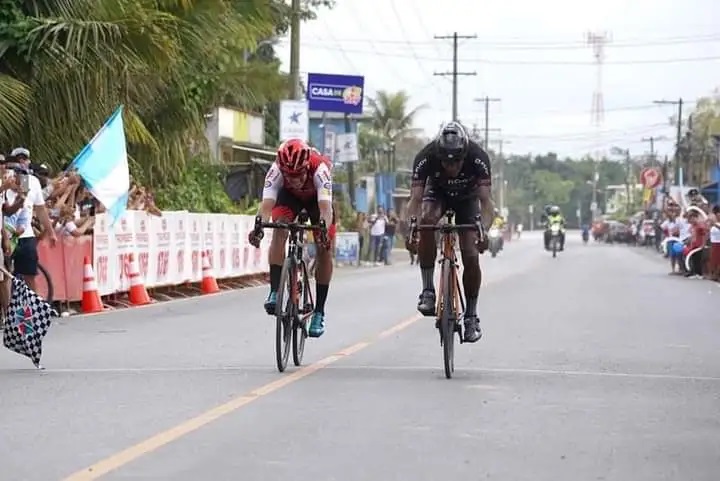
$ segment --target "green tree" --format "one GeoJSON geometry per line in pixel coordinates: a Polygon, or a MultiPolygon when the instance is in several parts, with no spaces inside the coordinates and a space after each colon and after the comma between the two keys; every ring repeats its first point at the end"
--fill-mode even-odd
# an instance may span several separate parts
{"type": "MultiPolygon", "coordinates": [[[[73,157],[119,104],[125,105],[124,116],[133,176],[142,182],[157,186],[178,184],[188,160],[204,152],[205,115],[214,105],[227,104],[258,113],[287,94],[287,78],[279,72],[280,62],[274,57],[254,55],[259,40],[271,38],[287,29],[291,12],[282,0],[251,2],[243,0],[45,0],[0,0],[0,145],[7,147],[21,143],[30,147],[34,157],[56,166],[73,157]]],[[[312,18],[318,5],[333,6],[331,1],[315,0],[303,2],[302,18],[312,18]]]]}

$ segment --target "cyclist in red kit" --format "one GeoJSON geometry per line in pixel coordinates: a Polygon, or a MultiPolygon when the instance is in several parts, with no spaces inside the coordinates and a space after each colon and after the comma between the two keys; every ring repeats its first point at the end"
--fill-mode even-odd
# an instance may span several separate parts
{"type": "MultiPolygon", "coordinates": [[[[333,270],[333,262],[332,255],[336,228],[332,202],[332,163],[301,139],[288,139],[278,149],[276,159],[266,175],[259,215],[264,223],[271,219],[277,222],[294,222],[301,210],[306,210],[312,224],[320,224],[321,220],[328,228],[327,235],[323,232],[313,236],[317,248],[316,287],[316,302],[308,333],[312,337],[320,337],[325,331],[325,314],[324,309],[333,270]]],[[[264,304],[267,314],[274,315],[278,288],[285,255],[285,246],[288,234],[286,230],[277,230],[272,238],[269,251],[270,283],[270,292],[264,304]]],[[[253,231],[249,235],[248,241],[257,248],[263,235],[262,231],[258,232],[253,231]]]]}

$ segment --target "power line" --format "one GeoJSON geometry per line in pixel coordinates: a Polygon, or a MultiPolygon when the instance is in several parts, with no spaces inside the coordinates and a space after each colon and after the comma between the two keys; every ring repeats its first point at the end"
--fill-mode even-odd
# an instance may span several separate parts
{"type": "MultiPolygon", "coordinates": [[[[509,50],[581,50],[587,47],[585,42],[577,41],[567,41],[555,42],[522,40],[518,41],[508,41],[484,39],[469,39],[463,44],[477,44],[486,49],[509,50]]],[[[653,39],[637,39],[614,43],[608,48],[642,48],[646,47],[720,42],[720,37],[717,33],[700,36],[692,36],[668,37],[653,39]]],[[[372,38],[373,43],[384,45],[403,45],[407,41],[394,39],[380,39],[372,38]]],[[[369,43],[370,38],[343,38],[338,41],[345,43],[369,43]]],[[[411,41],[414,46],[433,46],[433,41],[411,41]]]]}
{"type": "MultiPolygon", "coordinates": [[[[485,58],[463,58],[464,62],[493,65],[514,65],[519,66],[524,65],[535,66],[533,65],[544,66],[558,65],[565,66],[594,66],[597,64],[593,61],[566,61],[544,60],[504,60],[485,58]]],[[[653,59],[640,59],[611,61],[605,62],[605,65],[654,65],[680,63],[707,62],[720,60],[720,55],[709,55],[711,56],[688,57],[653,59]]],[[[343,49],[344,52],[395,58],[416,58],[417,60],[440,61],[445,60],[438,57],[419,56],[415,57],[402,52],[373,51],[358,49],[343,49]]],[[[307,43],[303,45],[321,49],[334,50],[334,48],[325,44],[308,45],[307,43]]]]}
{"type": "MultiPolygon", "coordinates": [[[[397,20],[400,31],[405,41],[417,63],[424,75],[425,75],[432,79],[434,77],[430,75],[430,72],[426,70],[423,63],[418,57],[412,44],[409,40],[406,32],[403,25],[402,18],[399,13],[397,9],[395,4],[395,0],[391,0],[390,3],[393,12],[397,20]]],[[[433,80],[432,82],[438,92],[438,93],[442,95],[442,91],[433,80]]]]}
{"type": "Polygon", "coordinates": [[[458,76],[476,76],[477,72],[458,72],[458,39],[468,39],[477,38],[477,35],[467,36],[461,36],[455,31],[452,36],[435,36],[434,38],[438,40],[442,39],[444,40],[449,39],[453,39],[453,68],[452,72],[434,73],[435,76],[452,76],[453,85],[452,92],[452,108],[453,106],[452,116],[453,120],[457,120],[458,112],[458,86],[457,84],[458,76]]]}

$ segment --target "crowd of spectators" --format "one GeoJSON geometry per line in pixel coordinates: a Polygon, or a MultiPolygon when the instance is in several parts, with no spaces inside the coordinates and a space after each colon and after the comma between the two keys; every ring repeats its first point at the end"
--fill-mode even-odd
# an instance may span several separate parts
{"type": "MultiPolygon", "coordinates": [[[[60,238],[68,236],[77,237],[93,233],[95,214],[104,212],[104,206],[94,198],[78,175],[67,164],[61,172],[54,173],[47,164],[34,162],[28,149],[23,147],[16,147],[8,155],[0,154],[0,174],[2,181],[0,188],[0,201],[2,205],[2,221],[0,225],[2,239],[1,260],[8,270],[23,277],[30,287],[34,289],[34,280],[38,272],[38,255],[37,242],[46,238],[52,246],[60,238]]],[[[128,209],[145,210],[154,215],[162,215],[155,205],[151,192],[132,182],[129,194],[128,209]]]]}
{"type": "Polygon", "coordinates": [[[720,206],[712,206],[700,193],[697,189],[691,189],[688,193],[683,206],[675,200],[669,197],[665,198],[662,219],[659,224],[660,241],[664,247],[660,250],[669,260],[671,267],[670,275],[682,275],[689,278],[704,278],[720,282],[720,206]]]}

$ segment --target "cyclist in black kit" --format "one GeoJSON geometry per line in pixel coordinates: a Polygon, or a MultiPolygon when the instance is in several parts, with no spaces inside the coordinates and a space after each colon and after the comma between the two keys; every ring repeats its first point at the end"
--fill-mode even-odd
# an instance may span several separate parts
{"type": "MultiPolygon", "coordinates": [[[[481,211],[484,228],[488,228],[493,219],[494,204],[491,198],[491,169],[488,155],[478,144],[470,140],[464,127],[459,122],[451,122],[444,126],[438,136],[418,153],[414,160],[411,196],[408,206],[408,215],[420,217],[420,224],[437,224],[446,210],[451,208],[455,213],[455,224],[473,224],[477,214],[481,211]]],[[[481,338],[480,324],[477,315],[477,303],[482,274],[479,265],[478,252],[486,246],[478,246],[476,232],[464,231],[459,234],[461,255],[463,264],[463,285],[467,303],[464,322],[464,342],[475,342],[481,338]]],[[[418,310],[425,316],[435,316],[436,294],[434,284],[434,271],[437,253],[436,235],[431,231],[419,231],[418,260],[421,269],[423,289],[419,297],[418,310]]],[[[408,249],[412,251],[415,247],[408,244],[408,249]]]]}

